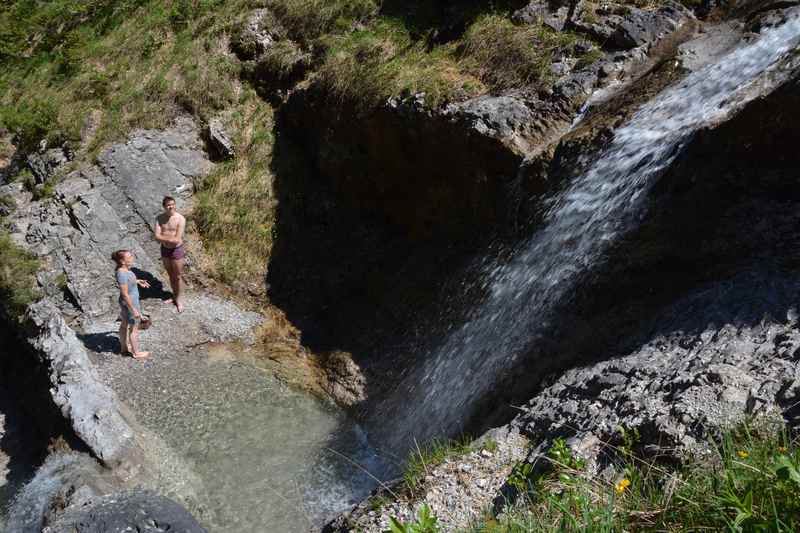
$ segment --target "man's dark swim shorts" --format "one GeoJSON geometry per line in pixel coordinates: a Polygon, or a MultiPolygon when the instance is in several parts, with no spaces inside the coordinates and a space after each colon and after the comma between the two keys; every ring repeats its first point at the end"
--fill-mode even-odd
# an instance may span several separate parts
{"type": "Polygon", "coordinates": [[[184,245],[182,244],[174,248],[169,248],[162,245],[161,248],[161,257],[164,258],[176,260],[185,258],[185,252],[184,245]]]}

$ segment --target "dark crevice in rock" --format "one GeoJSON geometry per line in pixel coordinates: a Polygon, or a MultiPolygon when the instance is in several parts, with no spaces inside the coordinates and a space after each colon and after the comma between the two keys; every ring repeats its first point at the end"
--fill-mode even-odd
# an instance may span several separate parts
{"type": "Polygon", "coordinates": [[[0,510],[14,493],[32,477],[36,469],[44,460],[51,449],[66,447],[73,450],[86,451],[86,447],[66,423],[50,394],[50,385],[45,367],[39,363],[26,342],[19,337],[19,329],[4,319],[0,319],[0,343],[3,347],[0,359],[0,412],[3,420],[0,429],[0,454],[7,456],[5,486],[0,492],[0,510]]]}

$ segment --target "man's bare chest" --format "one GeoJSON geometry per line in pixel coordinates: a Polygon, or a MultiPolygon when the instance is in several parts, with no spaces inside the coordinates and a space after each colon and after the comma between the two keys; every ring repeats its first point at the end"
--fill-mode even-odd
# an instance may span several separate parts
{"type": "Polygon", "coordinates": [[[180,223],[180,219],[176,216],[172,216],[171,218],[165,220],[163,219],[159,220],[159,224],[161,225],[162,232],[169,234],[174,234],[178,231],[180,223]]]}

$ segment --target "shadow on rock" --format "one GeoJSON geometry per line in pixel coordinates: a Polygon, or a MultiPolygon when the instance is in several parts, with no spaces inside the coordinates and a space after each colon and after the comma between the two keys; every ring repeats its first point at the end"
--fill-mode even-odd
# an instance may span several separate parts
{"type": "Polygon", "coordinates": [[[151,273],[135,267],[131,269],[139,280],[143,280],[148,282],[150,286],[149,288],[139,288],[139,291],[141,300],[157,299],[166,300],[173,296],[171,291],[166,290],[163,282],[161,281],[151,273]]]}
{"type": "Polygon", "coordinates": [[[119,340],[117,331],[109,331],[107,332],[84,334],[77,334],[77,336],[88,350],[97,353],[109,353],[107,352],[118,353],[121,351],[121,346],[119,340]]]}

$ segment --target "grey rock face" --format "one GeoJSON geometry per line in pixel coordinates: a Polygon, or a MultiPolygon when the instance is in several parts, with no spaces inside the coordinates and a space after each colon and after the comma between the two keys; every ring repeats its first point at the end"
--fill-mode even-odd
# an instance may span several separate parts
{"type": "Polygon", "coordinates": [[[143,533],[203,533],[207,532],[186,510],[174,501],[150,492],[136,491],[128,493],[106,495],[100,498],[94,498],[74,508],[68,508],[55,522],[43,528],[42,533],[122,533],[132,531],[143,533]]]}
{"type": "Polygon", "coordinates": [[[201,533],[205,531],[186,510],[173,501],[149,491],[141,490],[126,491],[121,489],[124,484],[123,480],[110,471],[102,468],[88,455],[71,452],[51,455],[19,494],[10,511],[7,531],[15,533],[73,533],[80,532],[103,533],[135,531],[157,533],[164,532],[201,533]]]}
{"type": "Polygon", "coordinates": [[[27,165],[34,176],[36,184],[44,184],[57,170],[60,167],[71,159],[70,154],[62,148],[57,148],[47,149],[45,148],[37,152],[32,153],[27,156],[27,165]]]}
{"type": "Polygon", "coordinates": [[[518,10],[512,15],[512,19],[517,23],[529,23],[541,22],[556,31],[563,31],[569,22],[571,22],[575,13],[580,11],[582,0],[576,0],[571,2],[557,3],[549,2],[538,0],[534,0],[526,6],[518,10]]]}
{"type": "Polygon", "coordinates": [[[18,494],[10,510],[7,526],[8,533],[41,533],[45,524],[54,519],[61,509],[68,505],[80,505],[102,494],[118,490],[119,481],[109,471],[102,469],[98,463],[86,454],[74,453],[55,453],[50,456],[38,470],[33,478],[18,494]]]}
{"type": "Polygon", "coordinates": [[[326,372],[326,381],[324,385],[325,389],[338,404],[349,408],[366,399],[366,379],[361,370],[348,353],[337,351],[329,354],[324,361],[324,368],[326,372]]]}
{"type": "Polygon", "coordinates": [[[603,47],[609,50],[628,50],[639,47],[649,48],[694,18],[689,10],[677,3],[669,3],[656,10],[645,10],[621,4],[605,4],[594,10],[592,16],[575,17],[570,26],[576,31],[587,34],[603,43],[603,47]]]}
{"type": "Polygon", "coordinates": [[[122,192],[133,205],[135,211],[152,226],[156,216],[161,210],[161,202],[164,195],[176,196],[179,209],[186,205],[180,201],[189,198],[193,188],[192,179],[206,174],[212,167],[205,153],[198,129],[190,118],[180,118],[172,128],[161,131],[134,131],[126,143],[114,145],[98,157],[100,169],[122,192]]]}
{"type": "Polygon", "coordinates": [[[224,130],[221,122],[217,119],[213,119],[208,123],[207,136],[211,144],[219,157],[225,159],[231,158],[235,156],[235,149],[233,143],[224,130]]]}
{"type": "Polygon", "coordinates": [[[771,273],[766,279],[748,274],[714,285],[677,303],[658,319],[660,333],[652,336],[638,349],[621,357],[590,366],[569,370],[534,398],[512,424],[538,441],[560,435],[577,435],[579,441],[590,435],[604,441],[615,441],[621,437],[620,428],[637,429],[646,445],[662,447],[676,453],[685,450],[700,451],[719,428],[730,426],[748,415],[785,416],[792,427],[800,426],[800,413],[795,404],[800,393],[800,367],[797,356],[800,351],[800,332],[794,319],[764,313],[761,321],[734,325],[723,318],[726,309],[738,309],[745,316],[756,316],[759,309],[766,311],[778,303],[773,298],[789,303],[798,295],[798,285],[790,280],[776,280],[771,273]],[[714,309],[721,319],[698,329],[698,316],[707,316],[707,309],[714,309]],[[755,286],[763,286],[765,293],[760,295],[748,292],[755,286]]]}
{"type": "Polygon", "coordinates": [[[231,47],[240,58],[244,60],[253,59],[265,51],[277,41],[287,36],[285,31],[271,12],[267,9],[257,9],[252,12],[238,32],[231,40],[231,47]]]}
{"type": "Polygon", "coordinates": [[[113,466],[135,461],[134,432],[121,410],[121,406],[112,390],[102,383],[81,342],[65,322],[58,309],[46,299],[30,306],[26,317],[32,330],[28,332],[30,343],[49,370],[52,387],[51,392],[54,401],[79,437],[105,465],[113,466]]]}
{"type": "Polygon", "coordinates": [[[129,249],[136,255],[138,268],[151,273],[158,271],[158,245],[151,237],[156,214],[161,211],[161,200],[166,194],[176,197],[180,209],[189,206],[193,178],[205,174],[212,166],[204,151],[199,132],[192,122],[184,119],[165,131],[135,131],[128,141],[114,146],[99,156],[103,170],[93,167],[71,173],[56,187],[53,199],[41,202],[31,202],[22,195],[14,194],[18,206],[11,219],[13,239],[50,263],[52,278],[62,271],[66,278],[66,288],[85,317],[96,317],[116,310],[116,288],[110,256],[114,250],[129,249]]]}
{"type": "MultiPolygon", "coordinates": [[[[192,179],[211,168],[196,126],[184,119],[165,131],[135,131],[127,143],[116,145],[100,156],[105,171],[93,166],[69,174],[55,188],[53,196],[36,202],[15,183],[1,188],[15,199],[10,215],[11,239],[39,256],[46,266],[37,276],[46,298],[28,309],[29,341],[47,371],[53,400],[77,435],[109,470],[102,471],[109,481],[87,495],[95,499],[135,485],[166,491],[194,510],[203,485],[183,462],[159,438],[137,424],[132,415],[100,377],[87,350],[98,338],[107,343],[117,327],[118,304],[110,252],[124,248],[135,252],[137,276],[149,279],[155,288],[142,299],[162,296],[158,247],[152,237],[152,226],[164,194],[176,195],[180,206],[187,206],[192,179]],[[66,324],[64,315],[83,330],[79,336],[66,324]],[[104,326],[94,335],[98,322],[104,326]]],[[[53,486],[54,503],[27,507],[30,520],[37,521],[49,508],[63,506],[66,496],[86,492],[83,482],[73,480],[86,470],[73,460],[55,460],[59,466],[43,470],[25,490],[39,498],[53,486]]],[[[258,316],[229,327],[224,319],[238,317],[227,306],[209,304],[206,295],[199,295],[198,313],[183,313],[187,326],[178,326],[180,335],[162,325],[164,336],[171,332],[173,337],[201,335],[204,341],[251,329],[258,316]]],[[[112,524],[101,514],[96,531],[112,524]]],[[[43,520],[52,525],[52,516],[43,520]]]]}
{"type": "Polygon", "coordinates": [[[650,46],[656,42],[665,35],[671,32],[692,17],[691,13],[685,8],[677,4],[670,4],[655,11],[646,11],[635,8],[631,8],[629,13],[623,17],[612,34],[611,39],[620,49],[628,49],[643,46],[650,46]]]}
{"type": "Polygon", "coordinates": [[[446,116],[465,125],[480,135],[500,140],[523,153],[529,152],[532,146],[524,140],[536,137],[536,131],[532,128],[541,121],[530,108],[520,99],[512,96],[484,96],[448,106],[444,112],[446,116]]]}

